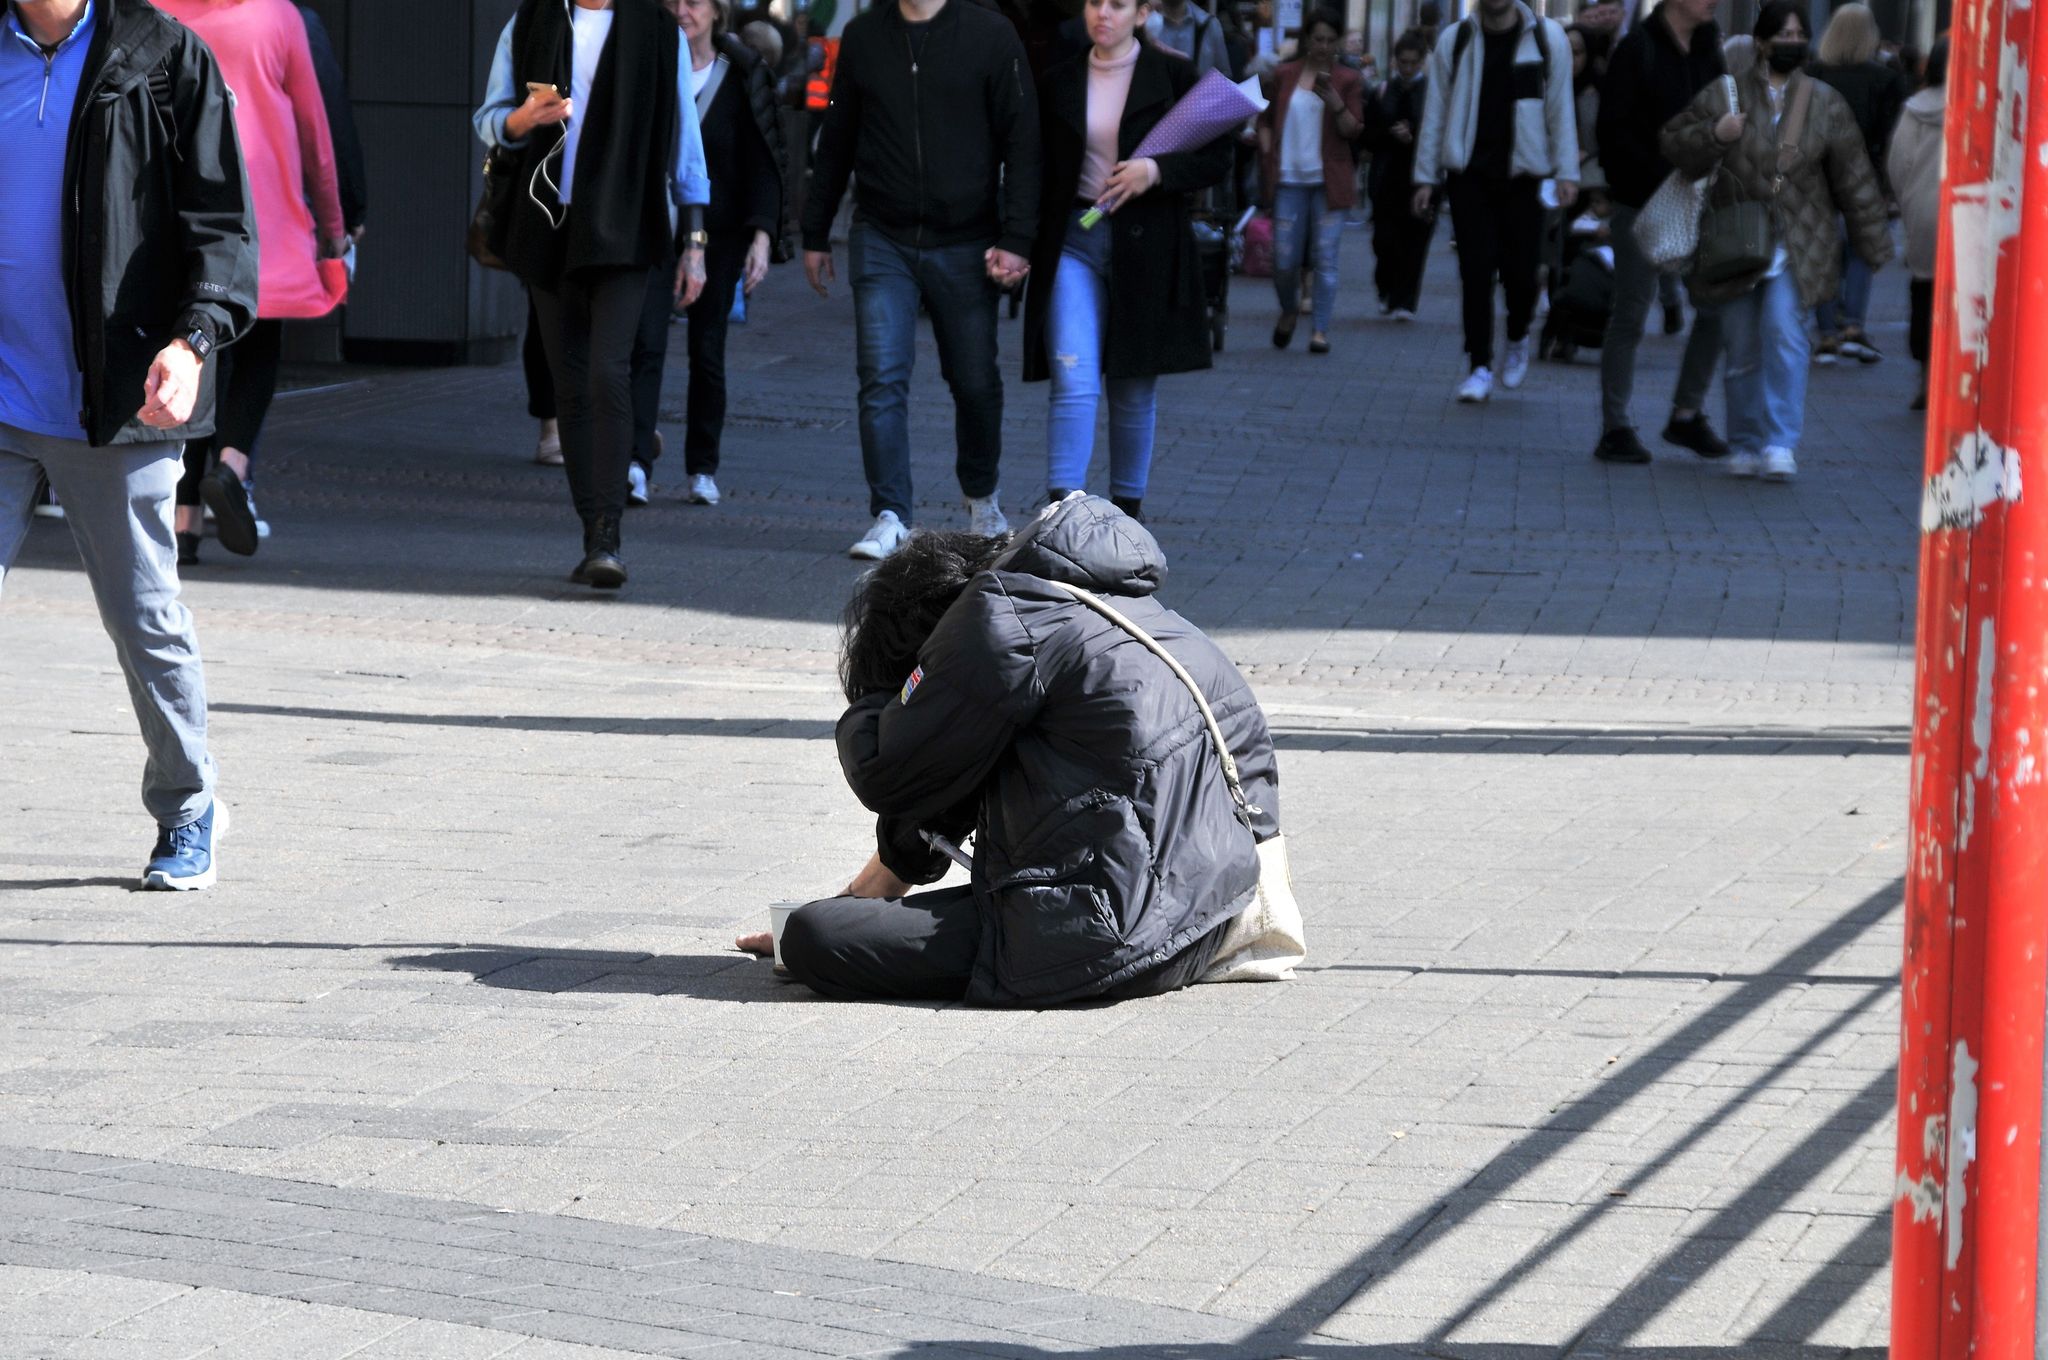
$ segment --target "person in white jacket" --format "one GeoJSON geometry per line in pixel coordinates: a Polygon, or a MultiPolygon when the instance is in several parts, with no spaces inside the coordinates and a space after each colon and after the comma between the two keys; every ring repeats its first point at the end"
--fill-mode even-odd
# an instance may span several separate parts
{"type": "Polygon", "coordinates": [[[1431,59],[1424,116],[1415,157],[1413,210],[1422,217],[1435,211],[1439,188],[1448,198],[1460,262],[1465,339],[1471,372],[1456,392],[1460,402],[1487,401],[1494,385],[1493,292],[1497,278],[1507,304],[1507,343],[1500,357],[1502,386],[1518,388],[1528,371],[1528,332],[1536,301],[1544,212],[1539,190],[1542,179],[1555,179],[1559,206],[1569,208],[1576,201],[1580,163],[1569,42],[1557,21],[1539,17],[1519,0],[1479,0],[1473,13],[1440,34],[1431,59]]]}
{"type": "Polygon", "coordinates": [[[1907,101],[1892,136],[1886,169],[1901,211],[1906,242],[1905,257],[1908,268],[1910,305],[1909,350],[1921,366],[1920,384],[1910,408],[1923,411],[1926,407],[1941,187],[1945,156],[1944,119],[1949,42],[1946,36],[1935,43],[1926,59],[1923,88],[1907,101]]]}

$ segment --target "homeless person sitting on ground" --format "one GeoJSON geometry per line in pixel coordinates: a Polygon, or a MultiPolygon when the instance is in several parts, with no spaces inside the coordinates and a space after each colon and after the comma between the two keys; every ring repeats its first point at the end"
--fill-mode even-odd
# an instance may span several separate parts
{"type": "Polygon", "coordinates": [[[854,794],[878,815],[878,852],[842,897],[805,905],[784,927],[782,962],[796,978],[827,997],[944,1000],[1019,1007],[1161,994],[1201,980],[1233,919],[1254,902],[1261,872],[1258,844],[1278,834],[1276,759],[1262,711],[1243,678],[1215,643],[1153,598],[1167,571],[1151,533],[1106,501],[1074,493],[1009,540],[946,532],[918,534],[863,582],[849,607],[841,674],[850,704],[836,731],[841,763],[854,794]],[[1247,809],[1239,813],[1209,726],[1185,683],[1140,641],[1062,588],[1061,582],[1096,594],[1164,646],[1202,689],[1236,764],[1247,809]],[[949,860],[922,837],[928,831],[957,844],[974,833],[972,885],[910,893],[944,875],[949,860]]]}

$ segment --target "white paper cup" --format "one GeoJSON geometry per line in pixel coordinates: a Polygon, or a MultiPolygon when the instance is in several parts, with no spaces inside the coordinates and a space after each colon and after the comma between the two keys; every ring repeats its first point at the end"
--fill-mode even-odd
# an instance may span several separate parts
{"type": "Polygon", "coordinates": [[[782,956],[782,941],[785,927],[791,916],[804,904],[793,902],[771,904],[771,930],[774,954],[774,965],[778,968],[784,967],[782,956]]]}

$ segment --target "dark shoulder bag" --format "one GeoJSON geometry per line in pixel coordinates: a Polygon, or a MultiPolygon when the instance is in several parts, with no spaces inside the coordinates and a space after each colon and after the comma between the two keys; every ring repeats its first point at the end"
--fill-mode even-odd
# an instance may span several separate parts
{"type": "MultiPolygon", "coordinates": [[[[1702,219],[1694,275],[1698,281],[1711,285],[1729,282],[1768,270],[1776,253],[1770,207],[1778,194],[1802,136],[1811,94],[1811,78],[1800,75],[1791,91],[1791,102],[1780,123],[1769,199],[1748,199],[1710,206],[1702,219]]],[[[1731,112],[1735,112],[1732,78],[1729,78],[1731,112]]]]}
{"type": "Polygon", "coordinates": [[[467,232],[467,252],[477,263],[487,268],[502,270],[510,268],[492,247],[493,239],[502,239],[501,229],[513,208],[520,154],[514,149],[494,146],[487,153],[483,163],[483,190],[467,232]]]}

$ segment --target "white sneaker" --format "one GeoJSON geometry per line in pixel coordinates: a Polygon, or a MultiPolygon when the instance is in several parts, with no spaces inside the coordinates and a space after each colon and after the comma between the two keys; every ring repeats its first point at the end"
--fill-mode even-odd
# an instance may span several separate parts
{"type": "Polygon", "coordinates": [[[644,465],[637,462],[629,463],[627,500],[630,506],[647,506],[650,502],[650,487],[648,473],[644,465]]]}
{"type": "Polygon", "coordinates": [[[997,494],[993,493],[985,497],[967,499],[970,522],[970,532],[981,537],[995,537],[1008,533],[1011,527],[999,506],[997,494]]]}
{"type": "Polygon", "coordinates": [[[849,549],[849,556],[858,560],[880,561],[892,555],[910,537],[910,531],[893,511],[883,510],[877,517],[873,525],[864,536],[849,549]]]}
{"type": "Polygon", "coordinates": [[[563,456],[558,424],[556,420],[544,420],[540,422],[538,441],[534,457],[535,463],[548,466],[562,466],[563,456]]]}
{"type": "Polygon", "coordinates": [[[1737,451],[1728,459],[1727,470],[1729,475],[1738,478],[1753,478],[1758,475],[1761,467],[1761,459],[1757,453],[1746,451],[1737,451]]]}
{"type": "Polygon", "coordinates": [[[46,490],[43,496],[34,507],[33,513],[37,517],[61,520],[66,519],[66,514],[54,492],[46,490]]]}
{"type": "Polygon", "coordinates": [[[1773,446],[1765,449],[1762,460],[1761,478],[1773,482],[1789,482],[1797,473],[1796,460],[1791,450],[1773,446]]]}
{"type": "Polygon", "coordinates": [[[1415,321],[1416,315],[1413,311],[1405,308],[1396,308],[1390,313],[1391,320],[1397,323],[1411,323],[1415,321]]]}
{"type": "Polygon", "coordinates": [[[1493,374],[1489,368],[1483,366],[1473,370],[1457,389],[1456,400],[1461,403],[1476,404],[1488,401],[1493,387],[1493,374]]]}
{"type": "Polygon", "coordinates": [[[707,474],[696,474],[691,477],[686,502],[694,505],[715,506],[720,502],[720,491],[713,477],[707,474]]]}
{"type": "Polygon", "coordinates": [[[1510,390],[1518,389],[1526,378],[1529,366],[1529,345],[1526,338],[1521,341],[1511,341],[1506,344],[1501,379],[1503,386],[1510,390]]]}

